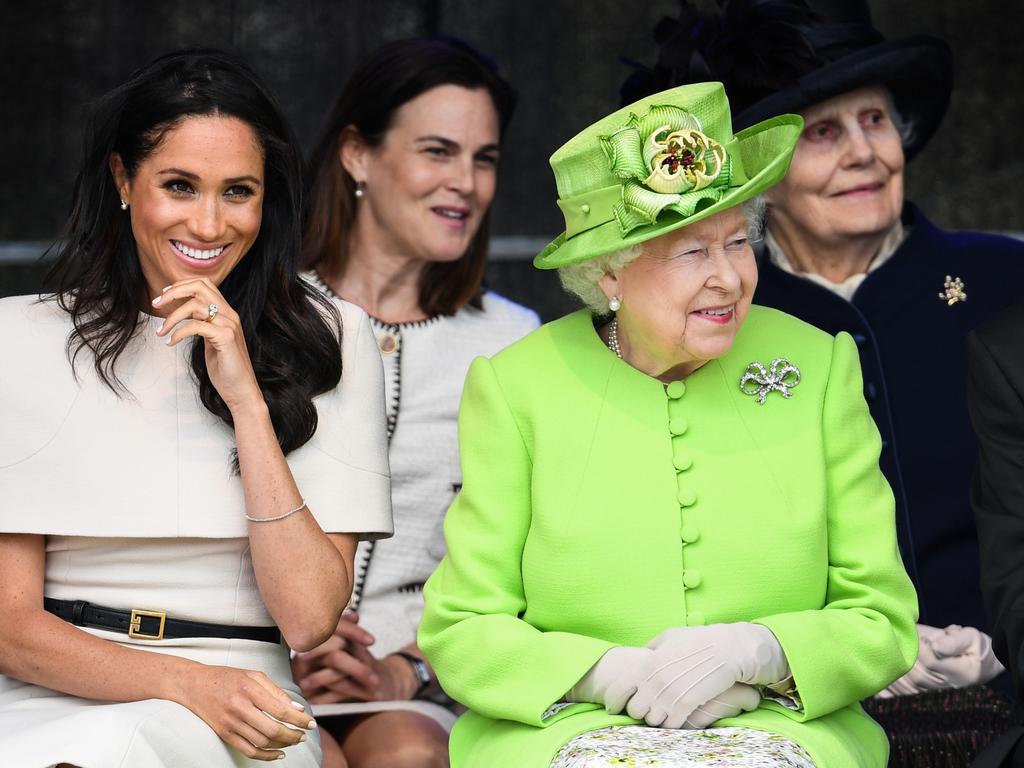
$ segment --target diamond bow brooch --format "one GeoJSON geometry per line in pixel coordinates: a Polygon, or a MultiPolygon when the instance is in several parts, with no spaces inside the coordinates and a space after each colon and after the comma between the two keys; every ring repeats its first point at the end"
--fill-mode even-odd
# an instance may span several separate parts
{"type": "Polygon", "coordinates": [[[740,381],[740,389],[744,394],[757,397],[759,404],[763,405],[768,394],[774,390],[779,392],[786,398],[792,398],[791,388],[799,384],[801,377],[800,370],[785,358],[780,357],[773,360],[768,370],[759,362],[751,362],[747,367],[740,381]]]}

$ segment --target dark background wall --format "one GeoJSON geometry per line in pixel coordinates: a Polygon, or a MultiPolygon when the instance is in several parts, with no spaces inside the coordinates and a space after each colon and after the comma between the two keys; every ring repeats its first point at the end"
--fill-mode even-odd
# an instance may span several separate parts
{"type": "MultiPolygon", "coordinates": [[[[571,306],[559,293],[554,275],[534,273],[527,259],[562,228],[546,157],[574,132],[618,106],[617,88],[628,70],[619,57],[650,61],[656,56],[650,32],[659,17],[677,13],[675,0],[624,3],[620,0],[522,0],[514,3],[483,0],[230,0],[181,0],[162,2],[38,0],[32,3],[3,2],[0,19],[0,50],[4,51],[0,88],[0,295],[37,290],[43,269],[35,260],[43,243],[55,237],[65,215],[79,151],[82,107],[158,54],[184,45],[224,47],[240,53],[269,81],[308,149],[330,104],[357,60],[384,41],[417,34],[443,33],[461,36],[494,56],[521,93],[520,107],[507,138],[495,215],[494,256],[488,278],[493,287],[552,316],[571,306]]],[[[1024,230],[1019,184],[1024,176],[1024,153],[1019,151],[1024,105],[1018,96],[1024,73],[1024,49],[1018,40],[1024,5],[990,0],[872,0],[876,25],[889,36],[923,32],[946,38],[954,49],[957,73],[953,103],[939,133],[909,169],[908,191],[942,226],[1003,231],[1024,230]]]]}

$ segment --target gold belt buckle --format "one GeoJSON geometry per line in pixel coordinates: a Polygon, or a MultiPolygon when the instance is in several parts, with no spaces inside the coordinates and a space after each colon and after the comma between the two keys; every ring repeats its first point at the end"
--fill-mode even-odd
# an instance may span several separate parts
{"type": "Polygon", "coordinates": [[[163,638],[166,616],[165,611],[153,611],[137,609],[131,609],[130,622],[127,635],[132,638],[147,640],[162,640],[163,638]],[[141,623],[143,617],[159,618],[159,628],[157,634],[149,634],[141,631],[141,623]]]}

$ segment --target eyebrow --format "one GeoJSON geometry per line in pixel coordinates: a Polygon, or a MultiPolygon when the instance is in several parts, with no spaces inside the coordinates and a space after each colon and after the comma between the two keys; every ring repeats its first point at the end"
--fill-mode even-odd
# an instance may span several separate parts
{"type": "MultiPolygon", "coordinates": [[[[196,174],[182,169],[174,168],[167,168],[157,172],[158,175],[166,174],[167,175],[177,175],[195,181],[199,181],[201,177],[196,174]]],[[[223,180],[227,184],[234,184],[242,182],[249,182],[257,185],[261,185],[261,181],[255,177],[250,175],[230,178],[223,180]]]]}
{"type": "MultiPolygon", "coordinates": [[[[460,145],[456,142],[450,139],[441,136],[431,135],[420,137],[414,141],[417,143],[433,141],[441,144],[448,149],[458,149],[460,145]]],[[[491,143],[481,147],[476,151],[480,152],[495,151],[500,151],[499,144],[491,143]]]]}

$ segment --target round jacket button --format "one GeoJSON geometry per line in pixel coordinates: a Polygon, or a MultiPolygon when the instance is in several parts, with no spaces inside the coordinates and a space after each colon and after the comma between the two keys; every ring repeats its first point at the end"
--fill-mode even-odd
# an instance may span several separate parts
{"type": "Polygon", "coordinates": [[[696,501],[696,493],[690,488],[681,488],[678,492],[677,499],[680,505],[684,507],[692,506],[696,501]]]}
{"type": "Polygon", "coordinates": [[[668,384],[666,390],[668,397],[675,399],[679,399],[684,395],[686,387],[684,381],[673,381],[668,384]]]}
{"type": "Polygon", "coordinates": [[[699,530],[694,524],[684,524],[681,529],[680,536],[682,541],[689,544],[695,542],[699,537],[699,530]]]}
{"type": "Polygon", "coordinates": [[[383,332],[378,341],[379,351],[384,355],[389,355],[393,354],[397,351],[399,344],[398,336],[390,332],[383,332]]]}
{"type": "Polygon", "coordinates": [[[683,585],[688,589],[692,589],[700,586],[702,579],[700,572],[694,569],[689,569],[684,573],[683,580],[683,585]]]}
{"type": "Polygon", "coordinates": [[[684,471],[689,469],[692,465],[692,458],[688,452],[684,451],[677,451],[673,457],[673,465],[677,471],[684,471]]]}
{"type": "Polygon", "coordinates": [[[669,427],[671,434],[676,435],[681,435],[687,432],[688,426],[687,420],[682,417],[675,417],[670,420],[669,427]]]}
{"type": "Polygon", "coordinates": [[[705,624],[706,620],[703,612],[694,610],[687,613],[686,620],[688,626],[701,626],[705,624]]]}

